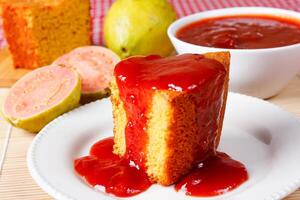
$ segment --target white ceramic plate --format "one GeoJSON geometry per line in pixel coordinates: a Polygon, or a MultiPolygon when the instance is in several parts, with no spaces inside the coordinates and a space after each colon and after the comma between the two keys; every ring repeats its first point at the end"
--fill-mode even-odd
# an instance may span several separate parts
{"type": "MultiPolygon", "coordinates": [[[[300,121],[290,114],[267,102],[251,97],[230,93],[228,101],[224,126],[219,150],[223,151],[245,164],[250,176],[249,180],[241,186],[233,191],[227,194],[207,199],[219,199],[254,200],[266,199],[271,200],[280,199],[297,189],[300,185],[300,121]]],[[[56,199],[65,200],[87,200],[114,199],[115,197],[109,196],[90,187],[79,177],[75,173],[73,169],[73,160],[81,156],[87,155],[91,145],[102,138],[112,135],[112,114],[110,101],[106,99],[83,106],[56,119],[43,129],[37,136],[30,147],[27,158],[29,170],[33,178],[42,188],[56,199]]],[[[177,192],[171,187],[165,187],[154,185],[145,192],[129,199],[153,200],[168,199],[177,200],[200,199],[186,196],[181,192],[177,192]]]]}

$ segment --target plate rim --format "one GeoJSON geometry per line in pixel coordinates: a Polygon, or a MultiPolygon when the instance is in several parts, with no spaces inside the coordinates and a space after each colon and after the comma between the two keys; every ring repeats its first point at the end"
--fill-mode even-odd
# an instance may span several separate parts
{"type": "MultiPolygon", "coordinates": [[[[30,174],[33,179],[39,187],[51,196],[57,199],[70,200],[77,200],[77,198],[74,198],[65,193],[48,182],[47,179],[42,176],[37,166],[37,162],[35,158],[35,153],[36,147],[41,139],[47,134],[50,129],[58,123],[66,118],[70,115],[77,113],[101,101],[110,101],[107,97],[106,99],[103,99],[88,103],[72,110],[56,118],[48,124],[36,135],[31,143],[29,148],[27,152],[26,159],[27,167],[30,174]]],[[[297,190],[300,186],[300,175],[299,177],[295,177],[294,181],[292,181],[280,190],[275,192],[272,194],[263,199],[270,200],[276,200],[281,199],[287,196],[297,190]]],[[[237,96],[239,97],[246,98],[257,101],[261,103],[272,107],[272,108],[284,113],[291,118],[292,118],[300,124],[300,120],[298,116],[294,114],[287,111],[280,106],[274,104],[265,100],[255,97],[233,92],[229,92],[229,95],[237,96]]]]}

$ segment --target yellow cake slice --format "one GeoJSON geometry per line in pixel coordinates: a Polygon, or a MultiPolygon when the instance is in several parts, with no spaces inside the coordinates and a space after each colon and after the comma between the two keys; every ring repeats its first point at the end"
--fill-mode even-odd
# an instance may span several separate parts
{"type": "Polygon", "coordinates": [[[133,57],[122,61],[116,66],[114,78],[111,85],[114,125],[114,153],[132,160],[140,167],[144,168],[150,179],[154,182],[164,185],[169,185],[175,183],[195,165],[209,155],[214,154],[220,139],[228,90],[230,55],[227,51],[217,53],[208,53],[203,55],[187,54],[165,58],[151,57],[133,57]],[[139,115],[132,114],[137,112],[139,115]]]}
{"type": "Polygon", "coordinates": [[[91,29],[90,10],[90,4],[89,0],[2,0],[1,4],[2,8],[3,28],[13,59],[14,65],[17,68],[27,68],[32,69],[51,64],[55,59],[77,47],[89,45],[91,44],[90,30],[91,29]]]}

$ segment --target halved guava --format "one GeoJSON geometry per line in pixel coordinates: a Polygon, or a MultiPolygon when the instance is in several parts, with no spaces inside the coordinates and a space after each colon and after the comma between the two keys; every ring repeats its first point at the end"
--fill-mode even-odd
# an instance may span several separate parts
{"type": "Polygon", "coordinates": [[[81,89],[81,83],[80,78],[77,72],[70,68],[57,65],[51,65],[37,69],[27,74],[14,84],[4,102],[2,112],[5,118],[14,125],[32,132],[38,132],[48,123],[60,115],[74,108],[79,105],[81,89]]]}
{"type": "Polygon", "coordinates": [[[112,78],[115,65],[120,61],[120,58],[112,51],[106,48],[98,46],[87,46],[81,47],[75,49],[69,53],[57,59],[54,63],[65,66],[74,68],[79,74],[81,78],[82,90],[81,103],[85,103],[99,99],[104,97],[109,96],[110,92],[109,87],[109,83],[112,78]]]}

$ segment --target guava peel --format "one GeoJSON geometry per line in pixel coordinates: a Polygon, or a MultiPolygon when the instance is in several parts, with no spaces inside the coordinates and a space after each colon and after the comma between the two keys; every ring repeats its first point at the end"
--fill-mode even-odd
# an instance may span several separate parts
{"type": "Polygon", "coordinates": [[[118,0],[112,5],[105,18],[104,23],[104,38],[107,46],[115,52],[122,58],[126,58],[130,56],[139,55],[148,55],[152,54],[159,55],[163,57],[168,56],[174,50],[167,35],[167,29],[172,22],[176,20],[176,14],[170,3],[166,0],[118,0]]]}
{"type": "Polygon", "coordinates": [[[77,72],[69,68],[62,67],[57,65],[52,65],[50,66],[43,67],[28,73],[17,82],[11,89],[3,104],[2,111],[2,115],[12,124],[17,127],[22,128],[31,132],[38,132],[48,123],[60,115],[78,106],[81,92],[81,85],[80,78],[77,72]]]}

